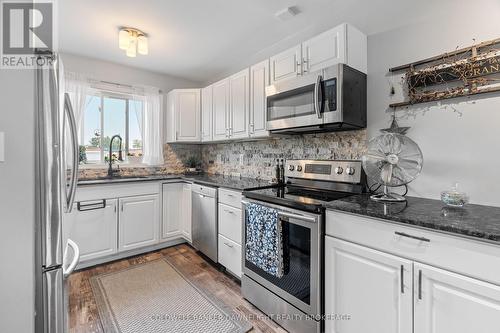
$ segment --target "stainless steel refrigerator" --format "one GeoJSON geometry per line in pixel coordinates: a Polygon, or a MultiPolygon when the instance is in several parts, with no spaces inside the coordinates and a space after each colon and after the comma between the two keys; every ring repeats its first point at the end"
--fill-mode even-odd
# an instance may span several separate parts
{"type": "Polygon", "coordinates": [[[78,263],[79,255],[78,247],[71,239],[64,245],[62,234],[63,214],[71,210],[76,192],[79,156],[79,150],[76,124],[69,96],[64,91],[64,72],[61,61],[57,54],[38,54],[38,57],[51,60],[53,65],[37,68],[36,73],[36,124],[35,128],[36,134],[36,204],[35,265],[35,299],[36,305],[35,325],[37,333],[62,333],[67,332],[67,295],[65,291],[66,279],[78,263]]]}

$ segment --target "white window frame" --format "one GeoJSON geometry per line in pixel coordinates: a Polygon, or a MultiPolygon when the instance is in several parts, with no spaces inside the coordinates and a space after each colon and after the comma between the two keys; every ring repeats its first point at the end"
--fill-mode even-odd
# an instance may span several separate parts
{"type": "MultiPolygon", "coordinates": [[[[105,135],[104,130],[104,99],[107,98],[121,99],[126,101],[125,108],[125,138],[123,138],[122,147],[122,153],[128,161],[129,144],[130,106],[130,101],[134,100],[132,96],[128,94],[116,93],[103,90],[95,90],[90,96],[101,99],[99,104],[100,112],[100,161],[96,163],[89,163],[81,164],[81,167],[85,168],[100,167],[107,165],[105,158],[106,154],[105,149],[102,145],[102,141],[105,135]]],[[[81,135],[81,141],[86,146],[84,140],[85,118],[85,113],[84,113],[80,131],[81,135]]],[[[121,162],[119,166],[144,166],[144,163],[132,163],[128,162],[121,162]]]]}

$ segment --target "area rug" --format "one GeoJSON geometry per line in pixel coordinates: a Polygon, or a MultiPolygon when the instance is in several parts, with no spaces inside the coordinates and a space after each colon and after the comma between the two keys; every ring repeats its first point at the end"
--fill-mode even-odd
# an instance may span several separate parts
{"type": "Polygon", "coordinates": [[[160,259],[154,261],[134,266],[115,272],[96,275],[89,280],[95,297],[103,328],[106,333],[150,333],[154,332],[191,333],[244,333],[249,331],[252,327],[250,323],[238,315],[229,307],[205,291],[195,285],[185,277],[165,259],[160,259]]]}

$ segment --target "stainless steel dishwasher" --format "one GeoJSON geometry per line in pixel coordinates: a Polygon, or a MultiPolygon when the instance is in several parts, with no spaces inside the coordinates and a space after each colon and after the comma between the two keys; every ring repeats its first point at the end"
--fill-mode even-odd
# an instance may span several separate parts
{"type": "Polygon", "coordinates": [[[210,187],[193,183],[192,190],[192,244],[196,249],[204,254],[215,262],[218,262],[218,245],[217,241],[218,237],[217,210],[217,188],[210,187]]]}

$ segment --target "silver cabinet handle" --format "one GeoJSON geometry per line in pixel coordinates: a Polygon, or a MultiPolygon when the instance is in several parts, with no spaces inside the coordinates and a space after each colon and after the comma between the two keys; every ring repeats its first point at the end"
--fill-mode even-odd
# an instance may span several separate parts
{"type": "Polygon", "coordinates": [[[124,205],[125,204],[121,203],[121,212],[125,211],[124,210],[124,205]]]}
{"type": "Polygon", "coordinates": [[[309,222],[314,223],[316,222],[316,218],[302,215],[285,212],[278,212],[278,216],[280,217],[291,218],[297,219],[309,222]]]}
{"type": "Polygon", "coordinates": [[[71,212],[75,197],[76,193],[78,173],[79,155],[79,150],[77,134],[77,129],[76,122],[68,93],[65,93],[64,98],[64,110],[68,118],[69,122],[71,138],[71,144],[73,151],[73,156],[71,174],[71,181],[68,195],[66,205],[66,212],[69,213],[71,212]]]}
{"type": "Polygon", "coordinates": [[[226,242],[224,242],[224,245],[228,246],[229,248],[233,248],[233,245],[230,244],[226,242]]]}
{"type": "Polygon", "coordinates": [[[401,294],[404,294],[404,265],[401,265],[400,268],[400,275],[401,283],[400,281],[401,294]]]}
{"type": "Polygon", "coordinates": [[[405,237],[417,240],[424,242],[430,242],[430,239],[423,237],[414,236],[403,232],[396,231],[395,234],[402,237],[405,237]]]}
{"type": "Polygon", "coordinates": [[[421,300],[422,300],[422,270],[419,270],[418,277],[418,299],[421,300]]]}
{"type": "Polygon", "coordinates": [[[232,215],[236,214],[232,211],[225,209],[224,211],[229,214],[234,214],[232,215]]]}

